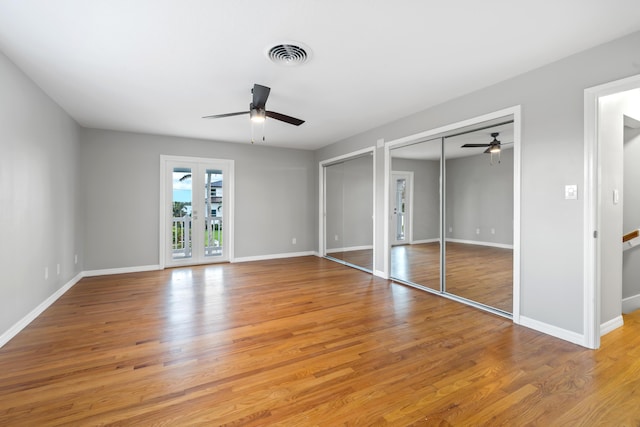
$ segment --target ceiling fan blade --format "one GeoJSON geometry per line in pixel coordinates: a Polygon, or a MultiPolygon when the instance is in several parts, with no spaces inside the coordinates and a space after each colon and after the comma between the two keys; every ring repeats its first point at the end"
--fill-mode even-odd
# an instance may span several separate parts
{"type": "Polygon", "coordinates": [[[271,111],[266,111],[266,116],[274,119],[288,123],[293,125],[298,126],[304,123],[306,121],[299,119],[279,113],[271,111]]]}
{"type": "Polygon", "coordinates": [[[480,147],[487,147],[491,144],[477,144],[471,143],[469,144],[465,144],[461,146],[461,148],[465,148],[480,147]]]}
{"type": "Polygon", "coordinates": [[[482,153],[490,154],[491,153],[490,149],[492,148],[488,148],[482,153]]]}
{"type": "Polygon", "coordinates": [[[268,87],[257,84],[255,84],[252,90],[253,96],[253,101],[252,103],[255,108],[260,109],[265,109],[266,103],[270,92],[270,88],[268,87]]]}
{"type": "Polygon", "coordinates": [[[242,111],[244,112],[239,112],[229,113],[214,115],[203,116],[202,118],[221,118],[235,116],[246,114],[248,114],[251,112],[247,111],[242,111]]]}

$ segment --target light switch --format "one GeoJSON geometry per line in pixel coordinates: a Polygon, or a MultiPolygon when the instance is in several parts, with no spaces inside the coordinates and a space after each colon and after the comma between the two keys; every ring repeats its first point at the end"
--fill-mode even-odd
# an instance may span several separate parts
{"type": "Polygon", "coordinates": [[[613,191],[613,202],[614,204],[618,204],[619,202],[619,190],[615,189],[613,191]]]}
{"type": "Polygon", "coordinates": [[[568,200],[577,200],[578,196],[577,191],[579,190],[578,189],[577,185],[573,184],[571,185],[565,185],[565,199],[568,200]]]}

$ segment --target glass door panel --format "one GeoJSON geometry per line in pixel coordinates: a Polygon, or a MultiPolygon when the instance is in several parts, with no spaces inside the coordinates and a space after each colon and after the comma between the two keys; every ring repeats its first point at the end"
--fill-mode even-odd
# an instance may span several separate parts
{"type": "Polygon", "coordinates": [[[174,260],[182,260],[192,258],[192,216],[193,200],[192,169],[189,167],[173,167],[171,172],[172,180],[172,203],[171,244],[171,258],[174,260]]]}
{"type": "Polygon", "coordinates": [[[222,159],[218,161],[202,159],[202,161],[166,160],[165,165],[165,176],[167,176],[165,198],[171,201],[170,212],[165,213],[167,231],[165,233],[165,264],[171,266],[225,261],[229,259],[228,239],[229,221],[225,219],[229,210],[229,170],[231,163],[222,159]]]}
{"type": "Polygon", "coordinates": [[[406,239],[405,228],[405,202],[407,186],[407,182],[406,178],[396,176],[394,179],[394,186],[395,194],[394,198],[395,202],[394,210],[395,220],[394,219],[395,227],[395,239],[396,243],[404,243],[406,239]]]}
{"type": "Polygon", "coordinates": [[[221,257],[223,254],[223,219],[222,215],[223,211],[223,174],[221,170],[210,169],[206,169],[204,176],[205,198],[204,202],[205,206],[204,212],[205,216],[204,227],[204,251],[205,257],[221,257]]]}

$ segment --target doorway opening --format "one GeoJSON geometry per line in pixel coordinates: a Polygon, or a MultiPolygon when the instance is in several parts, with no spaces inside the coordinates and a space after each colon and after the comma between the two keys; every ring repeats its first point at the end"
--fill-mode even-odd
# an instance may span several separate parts
{"type": "Polygon", "coordinates": [[[635,296],[628,294],[635,291],[623,289],[623,259],[628,255],[623,253],[622,238],[629,224],[624,224],[625,184],[632,185],[624,180],[625,136],[631,134],[625,130],[631,121],[640,117],[640,74],[628,78],[591,88],[585,90],[585,136],[584,259],[584,346],[597,349],[600,345],[600,337],[622,325],[623,299],[636,300],[635,296]]]}

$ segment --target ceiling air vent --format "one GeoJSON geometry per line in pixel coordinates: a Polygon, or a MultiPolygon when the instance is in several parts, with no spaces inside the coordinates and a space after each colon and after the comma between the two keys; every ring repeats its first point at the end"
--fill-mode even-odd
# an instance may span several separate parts
{"type": "Polygon", "coordinates": [[[283,43],[274,46],[268,49],[267,54],[268,58],[273,62],[280,65],[291,66],[296,66],[305,63],[310,57],[310,52],[308,48],[302,46],[298,43],[295,44],[283,43]]]}

